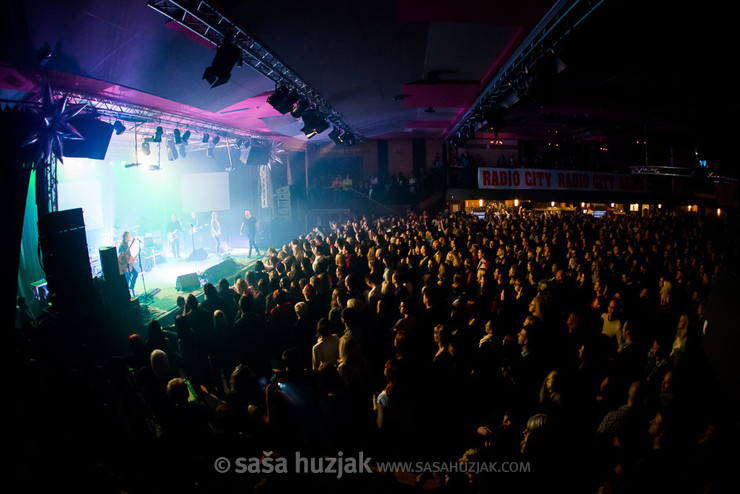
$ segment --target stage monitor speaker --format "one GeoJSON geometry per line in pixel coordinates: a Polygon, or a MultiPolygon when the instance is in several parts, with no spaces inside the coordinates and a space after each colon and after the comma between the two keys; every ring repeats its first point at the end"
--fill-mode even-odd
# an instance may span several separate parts
{"type": "Polygon", "coordinates": [[[82,114],[71,118],[69,122],[84,138],[80,140],[64,139],[63,144],[63,155],[66,157],[74,157],[104,160],[110,143],[113,130],[113,126],[106,122],[99,120],[91,115],[82,114]]]}
{"type": "Polygon", "coordinates": [[[206,251],[204,249],[200,248],[193,251],[188,258],[189,261],[198,260],[204,260],[206,259],[208,255],[206,251]]]}
{"type": "Polygon", "coordinates": [[[53,305],[59,310],[72,312],[91,308],[94,300],[94,286],[88,250],[82,208],[49,213],[38,220],[39,244],[42,255],[44,269],[53,305]]]}
{"type": "Polygon", "coordinates": [[[205,270],[203,274],[205,281],[215,285],[220,279],[229,277],[235,274],[237,270],[236,262],[231,258],[226,258],[226,259],[215,265],[205,270]]]}
{"type": "Polygon", "coordinates": [[[190,274],[181,275],[177,277],[176,282],[176,289],[181,292],[190,291],[200,288],[200,281],[197,273],[188,273],[190,274]]]}

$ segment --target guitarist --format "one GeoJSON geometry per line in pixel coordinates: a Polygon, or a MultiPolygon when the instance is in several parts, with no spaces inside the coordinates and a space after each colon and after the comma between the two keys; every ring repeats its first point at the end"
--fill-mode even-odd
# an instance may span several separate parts
{"type": "Polygon", "coordinates": [[[219,221],[217,212],[213,211],[211,215],[211,220],[210,224],[211,230],[211,235],[215,242],[216,251],[216,255],[220,255],[221,245],[221,226],[219,221]]]}
{"type": "Polygon", "coordinates": [[[122,241],[118,248],[118,258],[119,272],[125,275],[128,286],[132,296],[134,295],[134,289],[138,275],[138,273],[134,267],[134,263],[137,259],[139,255],[133,256],[131,250],[134,240],[132,240],[130,232],[125,231],[122,237],[122,241]]]}
{"type": "Polygon", "coordinates": [[[184,232],[181,223],[174,213],[171,218],[172,221],[168,224],[166,229],[169,243],[171,247],[173,256],[175,258],[180,258],[180,235],[184,232]]]}

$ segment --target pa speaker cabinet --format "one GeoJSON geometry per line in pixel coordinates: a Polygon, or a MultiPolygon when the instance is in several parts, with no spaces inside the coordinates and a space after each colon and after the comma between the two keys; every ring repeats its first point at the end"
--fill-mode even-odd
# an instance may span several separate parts
{"type": "Polygon", "coordinates": [[[200,288],[200,281],[197,273],[191,273],[178,276],[176,280],[176,289],[182,292],[195,290],[200,288]]]}

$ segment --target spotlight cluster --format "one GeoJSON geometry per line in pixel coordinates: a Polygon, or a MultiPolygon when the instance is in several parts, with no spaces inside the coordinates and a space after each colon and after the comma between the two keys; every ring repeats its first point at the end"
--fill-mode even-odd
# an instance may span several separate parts
{"type": "MultiPolygon", "coordinates": [[[[309,139],[327,130],[331,125],[327,119],[325,114],[318,108],[307,98],[294,89],[287,85],[283,84],[276,87],[275,91],[267,98],[267,102],[276,110],[282,114],[288,114],[301,120],[302,124],[301,132],[309,139]]],[[[356,139],[354,135],[345,129],[341,129],[336,126],[328,136],[337,144],[351,145],[356,143],[356,139]]]]}

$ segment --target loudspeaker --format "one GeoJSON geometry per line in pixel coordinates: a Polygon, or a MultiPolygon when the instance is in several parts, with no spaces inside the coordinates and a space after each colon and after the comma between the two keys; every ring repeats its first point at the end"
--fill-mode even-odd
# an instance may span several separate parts
{"type": "Polygon", "coordinates": [[[52,304],[57,310],[70,311],[90,309],[94,301],[94,286],[87,245],[82,208],[49,213],[38,220],[39,246],[42,253],[43,265],[52,299],[52,304]]]}
{"type": "Polygon", "coordinates": [[[177,277],[176,282],[176,289],[182,292],[187,291],[191,291],[200,288],[200,281],[197,273],[188,273],[190,274],[181,275],[177,277]]]}
{"type": "Polygon", "coordinates": [[[204,278],[206,281],[215,285],[222,278],[226,278],[236,273],[237,269],[236,262],[231,258],[227,258],[221,262],[205,270],[203,274],[204,278]]]}
{"type": "Polygon", "coordinates": [[[116,247],[111,246],[99,247],[100,264],[102,268],[103,276],[106,280],[112,280],[116,277],[120,276],[120,271],[118,266],[117,253],[116,247]]]}
{"type": "Polygon", "coordinates": [[[80,140],[66,139],[63,140],[63,155],[66,157],[78,157],[100,160],[104,160],[110,143],[113,130],[113,125],[99,120],[91,115],[82,114],[74,117],[70,118],[69,122],[84,138],[80,140]]]}
{"type": "Polygon", "coordinates": [[[188,258],[188,261],[199,260],[204,260],[206,259],[208,255],[206,251],[204,249],[200,248],[193,251],[188,258]]]}

